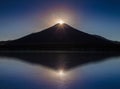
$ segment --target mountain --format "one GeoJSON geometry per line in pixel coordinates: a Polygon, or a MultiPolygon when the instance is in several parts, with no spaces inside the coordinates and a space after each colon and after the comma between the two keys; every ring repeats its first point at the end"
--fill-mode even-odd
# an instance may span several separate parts
{"type": "Polygon", "coordinates": [[[40,65],[53,69],[58,70],[62,68],[66,69],[64,70],[66,71],[70,70],[79,66],[87,65],[88,64],[100,62],[111,59],[111,58],[115,57],[119,57],[120,55],[120,53],[103,53],[105,52],[97,53],[98,52],[94,53],[90,52],[86,53],[83,52],[79,53],[63,53],[65,52],[59,53],[54,52],[50,53],[52,52],[48,53],[36,52],[0,52],[0,56],[1,58],[2,56],[3,60],[5,59],[3,57],[6,57],[12,60],[13,60],[13,59],[18,61],[18,60],[22,61],[20,60],[27,62],[27,63],[31,63],[33,65],[35,64],[40,65]]]}
{"type": "Polygon", "coordinates": [[[103,37],[96,35],[89,34],[76,29],[66,24],[61,24],[63,25],[57,24],[47,29],[43,30],[39,32],[33,33],[24,37],[11,41],[7,42],[3,42],[6,44],[2,45],[1,49],[14,50],[104,50],[119,50],[120,48],[119,42],[115,42],[107,39],[103,37]]]}

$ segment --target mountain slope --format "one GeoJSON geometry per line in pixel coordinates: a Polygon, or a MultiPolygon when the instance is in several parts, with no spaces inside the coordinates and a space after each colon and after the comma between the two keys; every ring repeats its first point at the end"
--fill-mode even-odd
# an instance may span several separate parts
{"type": "Polygon", "coordinates": [[[60,25],[61,24],[57,24],[49,28],[39,32],[28,35],[19,39],[14,40],[10,42],[7,44],[5,45],[9,48],[16,49],[37,49],[35,50],[43,49],[43,50],[45,49],[50,50],[48,49],[53,50],[64,50],[73,49],[78,50],[85,49],[89,50],[88,49],[92,50],[95,49],[95,50],[102,49],[107,49],[111,48],[114,49],[119,46],[114,43],[114,42],[104,38],[100,36],[94,35],[89,34],[78,30],[66,24],[60,25]]]}
{"type": "Polygon", "coordinates": [[[106,39],[101,38],[103,37],[99,38],[101,37],[98,38],[97,36],[88,34],[81,31],[75,29],[66,24],[62,25],[56,24],[56,25],[40,32],[31,34],[22,38],[12,41],[14,42],[12,43],[20,45],[23,44],[41,44],[41,43],[45,44],[43,43],[47,44],[45,43],[50,44],[48,43],[54,44],[52,43],[59,44],[73,44],[77,43],[82,44],[89,44],[96,43],[94,44],[98,43],[96,44],[103,42],[105,43],[112,42],[106,39]]]}

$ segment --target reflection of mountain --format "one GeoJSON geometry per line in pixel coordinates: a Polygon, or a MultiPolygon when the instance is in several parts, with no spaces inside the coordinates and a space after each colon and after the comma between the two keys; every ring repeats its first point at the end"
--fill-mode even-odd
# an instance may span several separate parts
{"type": "Polygon", "coordinates": [[[16,53],[18,52],[14,52],[12,53],[0,53],[0,56],[3,57],[10,57],[15,58],[29,62],[33,64],[38,64],[48,67],[55,69],[58,69],[62,67],[65,67],[66,70],[68,70],[76,67],[79,66],[83,65],[88,63],[97,62],[109,59],[111,57],[119,56],[119,54],[113,53],[115,54],[111,53],[43,53],[35,52],[37,53],[31,52],[25,52],[25,53],[20,52],[16,53]]]}
{"type": "Polygon", "coordinates": [[[66,24],[60,25],[61,24],[56,24],[56,25],[44,30],[40,32],[34,33],[26,36],[19,39],[7,42],[1,43],[2,44],[0,48],[4,50],[6,49],[6,50],[10,49],[8,50],[113,50],[119,50],[120,48],[119,43],[112,41],[111,41],[100,36],[94,35],[89,34],[78,30],[66,24]]]}

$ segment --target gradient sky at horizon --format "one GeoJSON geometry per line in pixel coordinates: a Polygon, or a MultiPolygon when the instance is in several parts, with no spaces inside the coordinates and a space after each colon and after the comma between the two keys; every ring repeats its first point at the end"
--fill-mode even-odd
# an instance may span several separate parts
{"type": "Polygon", "coordinates": [[[55,24],[55,20],[57,20],[57,18],[62,18],[67,24],[71,25],[76,28],[80,30],[88,33],[100,35],[109,39],[113,40],[120,41],[120,34],[119,36],[120,30],[120,1],[118,0],[72,0],[0,0],[0,40],[11,40],[16,39],[18,38],[34,32],[40,31],[51,26],[55,24]]]}

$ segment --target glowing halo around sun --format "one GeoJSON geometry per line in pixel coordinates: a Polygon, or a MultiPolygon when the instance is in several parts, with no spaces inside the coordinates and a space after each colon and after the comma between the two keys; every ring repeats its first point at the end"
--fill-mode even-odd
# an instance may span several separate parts
{"type": "Polygon", "coordinates": [[[61,19],[56,22],[61,25],[65,23],[65,22],[61,19]]]}
{"type": "Polygon", "coordinates": [[[56,5],[58,6],[54,6],[47,10],[46,11],[46,12],[41,14],[41,13],[38,12],[38,18],[36,19],[34,19],[38,21],[37,24],[38,22],[37,26],[37,30],[36,28],[35,32],[41,31],[40,30],[48,28],[56,25],[57,23],[58,25],[57,24],[59,30],[59,28],[65,29],[64,28],[66,27],[65,23],[66,24],[73,26],[77,26],[80,27],[78,26],[82,27],[80,26],[82,22],[82,16],[81,18],[82,14],[82,11],[81,14],[79,16],[77,15],[75,10],[71,7],[64,5],[66,6],[62,5],[63,6],[56,5]]]}

